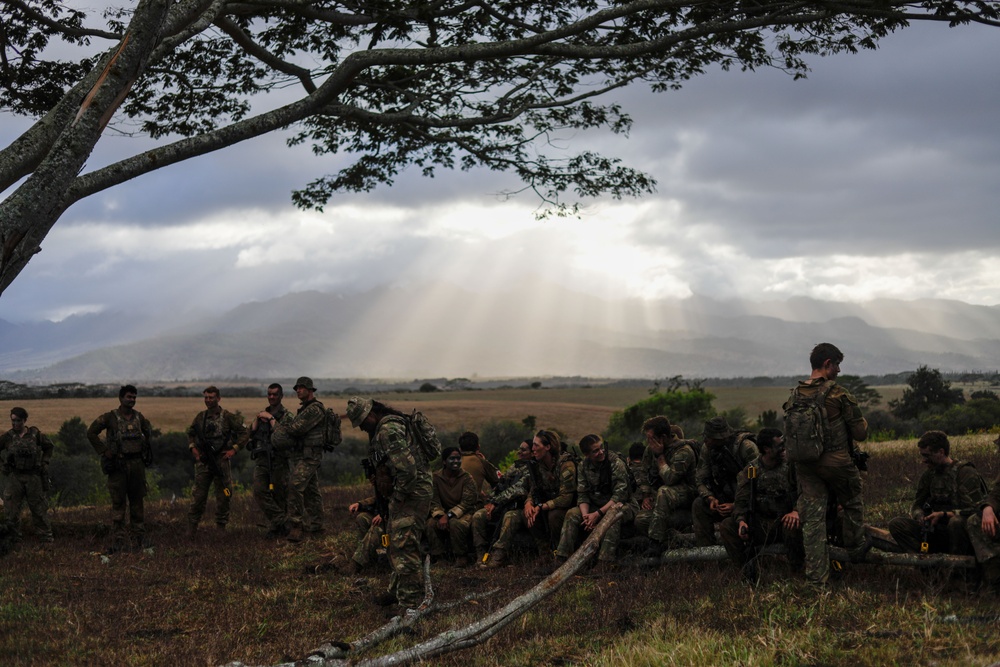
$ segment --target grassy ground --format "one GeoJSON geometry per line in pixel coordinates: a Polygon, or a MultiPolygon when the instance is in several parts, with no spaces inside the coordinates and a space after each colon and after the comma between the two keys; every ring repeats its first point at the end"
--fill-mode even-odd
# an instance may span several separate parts
{"type": "MultiPolygon", "coordinates": [[[[324,489],[328,531],[324,537],[295,546],[264,540],[252,499],[238,494],[228,532],[207,528],[193,541],[183,534],[187,501],[150,503],[146,511],[153,551],[105,556],[107,508],[60,509],[53,519],[57,542],[44,548],[29,538],[24,547],[0,560],[0,665],[216,665],[238,660],[253,665],[300,659],[326,640],[353,640],[384,621],[369,599],[386,585],[388,573],[347,574],[346,563],[356,539],[345,505],[368,492],[364,487],[324,489]]],[[[585,573],[480,648],[439,658],[433,664],[467,667],[503,665],[893,665],[988,665],[1000,658],[1000,638],[997,600],[971,594],[960,576],[900,567],[854,566],[824,596],[813,593],[776,558],[763,562],[763,584],[754,590],[741,582],[736,571],[726,563],[675,565],[647,571],[627,563],[620,573],[601,577],[585,573]]],[[[471,592],[500,588],[500,593],[458,607],[419,625],[415,635],[395,639],[383,649],[399,648],[486,615],[538,582],[534,561],[495,571],[457,570],[438,564],[431,570],[439,600],[456,600],[471,592]]],[[[912,441],[874,445],[865,488],[868,521],[884,526],[889,517],[905,512],[920,468],[912,441]]],[[[1000,471],[1000,464],[986,436],[955,438],[955,456],[972,460],[990,480],[1000,471]]]]}

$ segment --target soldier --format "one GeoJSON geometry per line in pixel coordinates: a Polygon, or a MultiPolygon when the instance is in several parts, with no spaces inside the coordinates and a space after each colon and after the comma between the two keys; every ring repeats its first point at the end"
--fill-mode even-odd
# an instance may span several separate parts
{"type": "Polygon", "coordinates": [[[230,505],[233,487],[230,460],[247,441],[247,431],[240,417],[220,407],[220,390],[213,385],[202,391],[206,410],[199,412],[187,430],[188,446],[194,460],[194,470],[195,474],[191,504],[188,515],[188,527],[191,538],[195,535],[201,518],[204,513],[210,489],[214,483],[216,500],[215,524],[219,530],[225,530],[230,514],[230,505]]]}
{"type": "Polygon", "coordinates": [[[567,560],[577,548],[580,541],[580,527],[589,532],[594,530],[610,509],[617,504],[621,505],[621,519],[608,530],[602,540],[598,557],[599,566],[609,570],[617,560],[617,550],[622,527],[633,520],[638,508],[633,498],[631,478],[627,465],[616,452],[609,452],[606,445],[600,436],[592,434],[581,439],[579,446],[584,458],[578,477],[577,490],[578,505],[567,512],[556,552],[557,560],[567,560]]]}
{"type": "Polygon", "coordinates": [[[972,463],[955,460],[950,455],[950,441],[943,431],[932,430],[923,434],[917,443],[918,451],[927,469],[919,479],[914,500],[909,517],[895,517],[889,523],[889,530],[897,544],[907,552],[918,553],[944,553],[958,555],[972,555],[973,551],[966,528],[966,518],[975,512],[985,500],[987,493],[986,485],[972,463]]]}
{"type": "Polygon", "coordinates": [[[279,383],[272,383],[267,389],[268,406],[255,417],[250,429],[250,439],[248,448],[255,463],[253,478],[253,497],[264,514],[268,527],[266,537],[275,539],[287,536],[289,531],[286,521],[287,517],[287,492],[289,473],[289,463],[286,452],[275,448],[271,440],[274,427],[283,421],[292,419],[291,413],[282,405],[283,389],[279,383]]]}
{"type": "Polygon", "coordinates": [[[796,507],[798,489],[794,466],[787,462],[783,433],[776,428],[764,428],[758,434],[756,440],[759,456],[753,460],[739,473],[733,511],[721,524],[720,535],[730,558],[744,568],[744,576],[756,583],[755,547],[777,544],[786,544],[788,560],[794,569],[801,568],[804,558],[800,517],[796,507]],[[754,477],[750,477],[752,468],[754,477]]]}
{"type": "Polygon", "coordinates": [[[424,590],[421,574],[420,541],[432,501],[433,485],[428,462],[414,442],[405,415],[381,403],[368,398],[352,397],[347,403],[347,415],[353,425],[367,433],[370,439],[369,459],[378,467],[387,467],[392,477],[392,491],[388,509],[389,559],[393,571],[388,592],[375,598],[381,606],[399,605],[389,611],[398,611],[402,608],[416,608],[423,602],[424,590]]]}
{"type": "Polygon", "coordinates": [[[860,474],[851,457],[853,442],[866,440],[868,426],[854,397],[835,381],[840,372],[843,353],[831,343],[820,343],[810,353],[811,378],[799,382],[784,405],[786,424],[785,432],[786,440],[790,440],[788,456],[794,463],[800,489],[799,510],[801,516],[805,554],[805,577],[811,584],[822,587],[827,584],[831,571],[826,522],[827,502],[830,495],[843,508],[843,542],[853,563],[863,561],[869,547],[864,533],[862,487],[860,474]],[[813,424],[808,431],[821,434],[821,451],[805,459],[797,451],[799,441],[805,442],[809,439],[797,426],[797,405],[819,405],[822,424],[813,424]]]}
{"type": "MultiPolygon", "coordinates": [[[[982,569],[984,582],[993,595],[1000,596],[1000,520],[1000,475],[998,475],[986,499],[980,503],[977,514],[972,515],[968,521],[969,537],[974,549],[976,559],[982,569]]],[[[1000,436],[995,442],[1000,454],[1000,436]]]]}
{"type": "Polygon", "coordinates": [[[148,547],[149,543],[145,535],[144,518],[144,497],[147,491],[145,470],[152,462],[151,446],[152,428],[150,422],[134,409],[137,398],[137,388],[132,385],[123,385],[119,392],[119,408],[99,416],[90,426],[87,433],[88,440],[101,458],[103,471],[107,474],[113,526],[113,540],[111,550],[116,551],[124,548],[126,532],[125,525],[125,510],[128,503],[131,534],[138,546],[148,547]],[[102,431],[107,431],[104,441],[99,438],[102,431]]]}
{"type": "Polygon", "coordinates": [[[529,465],[529,481],[528,494],[523,513],[524,520],[535,541],[540,556],[549,561],[559,540],[565,515],[576,503],[577,469],[576,461],[571,454],[565,452],[559,437],[553,430],[543,430],[537,432],[532,442],[533,461],[529,465]]]}
{"type": "Polygon", "coordinates": [[[679,514],[689,509],[696,494],[695,474],[697,461],[696,441],[679,439],[674,433],[668,418],[661,415],[646,420],[641,429],[647,442],[642,465],[642,473],[638,481],[640,486],[641,508],[635,519],[636,531],[647,530],[649,544],[645,556],[651,558],[660,557],[674,536],[679,514]]]}
{"type": "Polygon", "coordinates": [[[355,517],[355,524],[359,532],[360,541],[352,557],[355,572],[359,573],[378,560],[380,553],[384,553],[383,538],[388,520],[388,499],[392,493],[392,478],[386,466],[375,467],[368,458],[362,461],[367,478],[373,485],[374,494],[348,506],[348,511],[355,517]]]}
{"type": "Polygon", "coordinates": [[[474,513],[472,521],[473,543],[476,552],[477,562],[480,566],[502,566],[506,560],[505,550],[490,543],[498,537],[507,514],[513,514],[510,521],[522,514],[524,502],[527,497],[528,481],[528,464],[532,458],[532,440],[526,439],[520,443],[517,452],[517,458],[512,467],[505,472],[500,481],[493,489],[487,499],[485,506],[474,513]],[[489,560],[483,560],[488,552],[489,560]]]}
{"type": "Polygon", "coordinates": [[[697,547],[716,545],[715,525],[732,514],[735,497],[737,476],[758,454],[753,434],[745,431],[735,432],[722,416],[706,420],[704,430],[704,443],[696,470],[698,497],[692,502],[691,511],[697,547]]]}
{"type": "Polygon", "coordinates": [[[323,512],[322,499],[319,491],[318,474],[324,448],[324,432],[326,413],[324,405],[315,398],[315,388],[311,378],[304,376],[298,378],[294,386],[300,405],[294,418],[278,424],[275,437],[281,440],[292,440],[288,455],[290,467],[287,507],[288,521],[291,527],[287,538],[289,542],[298,543],[304,539],[304,534],[318,535],[323,532],[322,522],[323,512]]]}
{"type": "Polygon", "coordinates": [[[32,516],[36,535],[42,543],[51,543],[53,539],[51,524],[47,516],[48,465],[54,449],[51,441],[35,427],[27,427],[28,412],[20,407],[13,407],[10,413],[12,428],[0,437],[0,456],[6,481],[3,496],[6,523],[14,545],[21,541],[20,516],[23,504],[27,503],[32,516]]]}
{"type": "Polygon", "coordinates": [[[487,492],[485,487],[494,488],[499,478],[499,470],[480,452],[480,442],[477,434],[472,432],[465,432],[459,436],[458,442],[462,458],[462,469],[471,474],[476,483],[477,502],[478,507],[482,507],[487,492]]]}
{"type": "Polygon", "coordinates": [[[433,494],[430,516],[426,522],[428,542],[432,559],[445,557],[449,547],[456,567],[466,567],[471,563],[468,556],[472,516],[477,507],[479,497],[475,480],[470,473],[462,469],[462,454],[458,448],[450,447],[442,450],[443,469],[433,474],[433,494]]]}

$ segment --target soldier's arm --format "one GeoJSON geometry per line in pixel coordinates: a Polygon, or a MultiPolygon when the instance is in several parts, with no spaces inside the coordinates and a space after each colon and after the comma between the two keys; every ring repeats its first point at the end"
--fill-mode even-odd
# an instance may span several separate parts
{"type": "Polygon", "coordinates": [[[100,438],[100,434],[107,428],[106,421],[106,415],[101,415],[94,420],[87,431],[87,438],[98,455],[103,455],[107,448],[106,443],[100,438]]]}
{"type": "Polygon", "coordinates": [[[984,481],[976,469],[971,465],[965,465],[959,468],[958,493],[958,511],[967,514],[976,509],[984,502],[986,498],[984,481]]]}
{"type": "Polygon", "coordinates": [[[493,505],[500,506],[516,498],[522,498],[527,496],[528,474],[522,474],[516,481],[512,483],[505,489],[493,495],[491,501],[493,505]]]}
{"type": "Polygon", "coordinates": [[[645,498],[653,495],[653,487],[650,482],[651,476],[655,471],[658,475],[656,468],[655,461],[648,446],[644,451],[642,460],[639,465],[639,473],[637,476],[637,480],[639,487],[639,494],[640,498],[645,498]]]}
{"type": "Polygon", "coordinates": [[[614,503],[629,503],[631,496],[629,485],[629,478],[628,471],[625,464],[620,459],[612,458],[612,471],[613,487],[611,501],[614,503]]]}
{"type": "Polygon", "coordinates": [[[232,434],[233,446],[233,450],[238,451],[245,446],[249,440],[249,432],[242,420],[236,415],[232,413],[228,413],[229,429],[232,434]]]}
{"type": "Polygon", "coordinates": [[[193,449],[195,447],[199,432],[199,423],[202,413],[200,412],[195,417],[191,424],[186,431],[188,439],[188,445],[189,449],[193,449]]]}
{"type": "Polygon", "coordinates": [[[49,465],[54,449],[53,443],[51,441],[45,434],[39,431],[39,436],[38,441],[42,451],[42,464],[45,466],[49,465]]]}
{"type": "Polygon", "coordinates": [[[688,446],[684,446],[679,449],[668,463],[661,470],[665,485],[672,486],[683,484],[690,473],[695,464],[695,457],[692,449],[688,446]]]}
{"type": "Polygon", "coordinates": [[[557,496],[546,504],[550,505],[552,509],[568,509],[574,506],[576,499],[576,464],[570,461],[566,461],[560,467],[560,481],[559,492],[557,496]]]}
{"type": "Polygon", "coordinates": [[[845,422],[847,426],[852,439],[859,442],[866,440],[868,433],[868,424],[863,416],[856,400],[846,389],[841,397],[841,411],[845,422]]]}
{"type": "Polygon", "coordinates": [[[499,482],[499,469],[483,456],[482,460],[484,471],[484,482],[492,488],[499,482]]]}
{"type": "Polygon", "coordinates": [[[738,452],[737,451],[739,464],[745,467],[748,465],[759,456],[759,451],[755,444],[747,438],[741,442],[738,452]]]}
{"type": "Polygon", "coordinates": [[[287,422],[286,427],[289,434],[297,439],[302,437],[322,422],[325,417],[324,409],[320,407],[318,403],[312,403],[305,409],[294,417],[291,421],[287,422]]]}
{"type": "Polygon", "coordinates": [[[698,494],[705,500],[713,496],[709,483],[711,478],[710,458],[707,445],[702,445],[701,455],[697,463],[695,474],[698,494]]]}
{"type": "Polygon", "coordinates": [[[925,471],[921,476],[918,483],[910,513],[911,518],[918,521],[923,520],[925,516],[923,508],[930,498],[930,485],[932,474],[930,471],[925,471]]]}
{"type": "Polygon", "coordinates": [[[478,504],[478,495],[474,478],[466,472],[466,478],[463,484],[461,501],[460,504],[450,509],[455,518],[459,518],[468,513],[474,512],[478,504]]]}
{"type": "Polygon", "coordinates": [[[750,484],[746,468],[737,474],[737,485],[734,504],[733,516],[737,524],[741,521],[745,522],[750,502],[750,484]]]}
{"type": "Polygon", "coordinates": [[[439,478],[436,474],[432,476],[432,486],[433,490],[432,495],[432,499],[429,517],[436,519],[446,514],[443,505],[439,489],[439,478]]]}
{"type": "Polygon", "coordinates": [[[387,454],[394,478],[394,500],[401,501],[413,490],[418,478],[417,466],[407,441],[404,426],[397,424],[388,424],[379,431],[378,437],[383,450],[387,454]]]}

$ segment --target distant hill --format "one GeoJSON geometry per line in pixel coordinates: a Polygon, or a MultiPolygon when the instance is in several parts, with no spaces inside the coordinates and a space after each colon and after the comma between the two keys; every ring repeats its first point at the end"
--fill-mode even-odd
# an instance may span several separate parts
{"type": "Polygon", "coordinates": [[[769,302],[721,301],[699,296],[678,300],[606,300],[553,286],[514,285],[502,293],[480,294],[444,283],[407,288],[381,288],[355,295],[301,292],[262,302],[246,303],[222,314],[181,320],[175,313],[158,318],[126,312],[78,316],[59,322],[15,325],[0,320],[0,374],[17,382],[68,382],[165,381],[233,377],[266,378],[310,374],[317,377],[363,378],[588,376],[593,377],[726,377],[803,374],[809,349],[822,340],[836,343],[846,354],[844,373],[867,375],[903,372],[924,364],[946,371],[993,371],[1000,368],[1000,309],[942,300],[897,301],[884,299],[856,305],[801,298],[769,302]]]}

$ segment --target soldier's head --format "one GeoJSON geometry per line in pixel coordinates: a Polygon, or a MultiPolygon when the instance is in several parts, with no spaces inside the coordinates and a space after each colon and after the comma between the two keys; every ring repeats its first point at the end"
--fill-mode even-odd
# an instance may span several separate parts
{"type": "Polygon", "coordinates": [[[604,441],[599,435],[593,434],[589,434],[580,439],[579,446],[582,455],[595,463],[600,463],[604,461],[606,457],[606,447],[604,441]]]}
{"type": "Polygon", "coordinates": [[[644,443],[640,442],[635,442],[630,447],[628,453],[629,462],[639,462],[642,460],[646,447],[644,443]]]}
{"type": "Polygon", "coordinates": [[[672,435],[678,439],[684,439],[685,436],[682,428],[679,424],[673,423],[675,424],[671,424],[671,431],[672,435]]]}
{"type": "Polygon", "coordinates": [[[717,416],[710,419],[705,422],[703,436],[704,442],[711,447],[725,442],[731,438],[734,433],[725,418],[721,416],[717,416]]]}
{"type": "Polygon", "coordinates": [[[13,407],[10,412],[10,418],[13,430],[18,433],[22,432],[25,427],[26,422],[28,418],[28,414],[26,410],[20,407],[13,407]]]}
{"type": "Polygon", "coordinates": [[[814,347],[810,355],[810,363],[813,371],[824,371],[824,374],[827,379],[836,379],[837,374],[839,374],[840,366],[844,359],[843,353],[834,345],[830,343],[820,343],[814,347]]]}
{"type": "Polygon", "coordinates": [[[348,399],[346,413],[352,425],[356,428],[362,428],[362,424],[367,420],[373,409],[373,401],[369,398],[355,396],[348,399]]]}
{"type": "Polygon", "coordinates": [[[281,404],[283,397],[283,389],[281,385],[277,383],[271,383],[267,389],[267,399],[270,407],[275,407],[281,404]]]}
{"type": "Polygon", "coordinates": [[[221,395],[220,391],[216,386],[212,385],[213,386],[206,387],[203,391],[204,402],[207,409],[212,410],[219,406],[221,395]]]}
{"type": "Polygon", "coordinates": [[[674,437],[671,428],[671,424],[666,416],[660,415],[647,419],[642,425],[641,430],[646,438],[647,442],[654,441],[658,444],[663,444],[670,441],[674,437]]]}
{"type": "Polygon", "coordinates": [[[517,451],[517,458],[521,461],[526,461],[532,458],[532,439],[524,439],[519,445],[517,451]]]}
{"type": "Polygon", "coordinates": [[[461,451],[456,447],[448,447],[443,449],[441,457],[443,462],[443,469],[452,473],[456,473],[461,470],[462,456],[461,451]]]}
{"type": "Polygon", "coordinates": [[[460,434],[458,441],[459,447],[462,453],[473,453],[480,450],[480,445],[479,436],[473,432],[468,431],[460,434]]]}
{"type": "Polygon", "coordinates": [[[557,434],[550,430],[538,430],[532,441],[532,450],[534,459],[539,461],[546,460],[550,457],[554,460],[559,458],[561,451],[561,442],[557,434]]]}
{"type": "Polygon", "coordinates": [[[133,385],[127,384],[120,387],[119,393],[118,395],[121,406],[130,410],[135,405],[137,397],[137,388],[133,385]]]}
{"type": "Polygon", "coordinates": [[[297,379],[295,384],[293,387],[300,401],[305,402],[313,399],[316,389],[310,377],[302,376],[297,379]]]}
{"type": "Polygon", "coordinates": [[[948,437],[943,431],[937,430],[932,430],[924,433],[919,439],[917,444],[919,453],[924,464],[932,468],[950,463],[950,443],[948,437]]]}
{"type": "Polygon", "coordinates": [[[781,458],[785,450],[785,444],[783,432],[777,428],[769,427],[765,427],[760,430],[756,437],[757,446],[759,451],[762,456],[768,456],[772,458],[781,458]]]}

